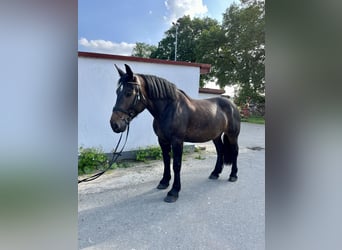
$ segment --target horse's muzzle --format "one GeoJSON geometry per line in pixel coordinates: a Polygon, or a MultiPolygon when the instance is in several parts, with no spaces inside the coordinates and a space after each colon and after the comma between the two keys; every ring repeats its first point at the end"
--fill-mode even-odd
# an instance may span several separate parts
{"type": "Polygon", "coordinates": [[[122,122],[115,122],[112,120],[110,120],[110,124],[112,129],[115,133],[120,133],[125,131],[127,126],[126,123],[122,122]]]}

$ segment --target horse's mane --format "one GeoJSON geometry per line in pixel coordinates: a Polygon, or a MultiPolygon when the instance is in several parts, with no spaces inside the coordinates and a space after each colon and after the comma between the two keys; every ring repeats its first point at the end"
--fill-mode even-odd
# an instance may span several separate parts
{"type": "Polygon", "coordinates": [[[152,75],[138,74],[144,79],[146,86],[146,90],[149,97],[149,98],[154,99],[170,99],[175,100],[176,98],[176,93],[177,89],[176,85],[172,83],[165,79],[152,75]]]}

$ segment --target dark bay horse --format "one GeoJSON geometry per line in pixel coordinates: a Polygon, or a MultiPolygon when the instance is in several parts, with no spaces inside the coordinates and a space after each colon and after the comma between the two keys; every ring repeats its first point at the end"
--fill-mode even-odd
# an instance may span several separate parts
{"type": "Polygon", "coordinates": [[[217,159],[215,167],[209,177],[211,179],[217,179],[222,171],[223,164],[232,165],[229,181],[233,182],[237,180],[237,175],[238,137],[240,130],[240,115],[235,105],[225,98],[219,97],[201,100],[196,100],[191,98],[173,84],[166,80],[156,76],[140,74],[134,74],[129,66],[125,64],[126,73],[115,65],[120,76],[118,83],[116,104],[114,106],[110,122],[113,131],[117,133],[125,131],[130,121],[145,109],[146,109],[154,116],[153,127],[158,139],[162,151],[164,166],[164,171],[163,176],[157,188],[160,189],[166,189],[169,185],[171,177],[170,169],[171,149],[173,153],[173,162],[174,180],[172,188],[167,194],[164,201],[169,202],[175,202],[181,189],[180,173],[182,160],[183,146],[183,142],[205,142],[213,139],[217,153],[217,159]]]}

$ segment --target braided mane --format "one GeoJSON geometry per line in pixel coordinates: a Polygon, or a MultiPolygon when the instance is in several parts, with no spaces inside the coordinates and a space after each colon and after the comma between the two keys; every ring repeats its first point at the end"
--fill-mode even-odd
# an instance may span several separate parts
{"type": "Polygon", "coordinates": [[[165,79],[152,75],[139,74],[144,80],[146,84],[146,90],[149,97],[149,98],[154,99],[170,99],[175,100],[176,98],[176,93],[177,89],[176,85],[172,83],[165,79]]]}

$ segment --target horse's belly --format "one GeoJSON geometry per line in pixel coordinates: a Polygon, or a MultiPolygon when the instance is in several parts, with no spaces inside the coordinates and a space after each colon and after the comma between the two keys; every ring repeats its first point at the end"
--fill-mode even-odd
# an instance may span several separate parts
{"type": "Polygon", "coordinates": [[[214,139],[221,135],[223,133],[223,129],[210,130],[206,129],[207,130],[197,130],[199,131],[193,130],[188,130],[186,135],[185,137],[185,141],[188,142],[198,143],[199,142],[206,142],[214,139]]]}
{"type": "Polygon", "coordinates": [[[208,105],[206,109],[200,110],[201,112],[194,113],[189,122],[185,137],[185,141],[192,142],[204,142],[212,140],[216,138],[222,134],[226,130],[228,121],[226,117],[223,112],[217,111],[217,106],[213,105],[208,105]]]}

